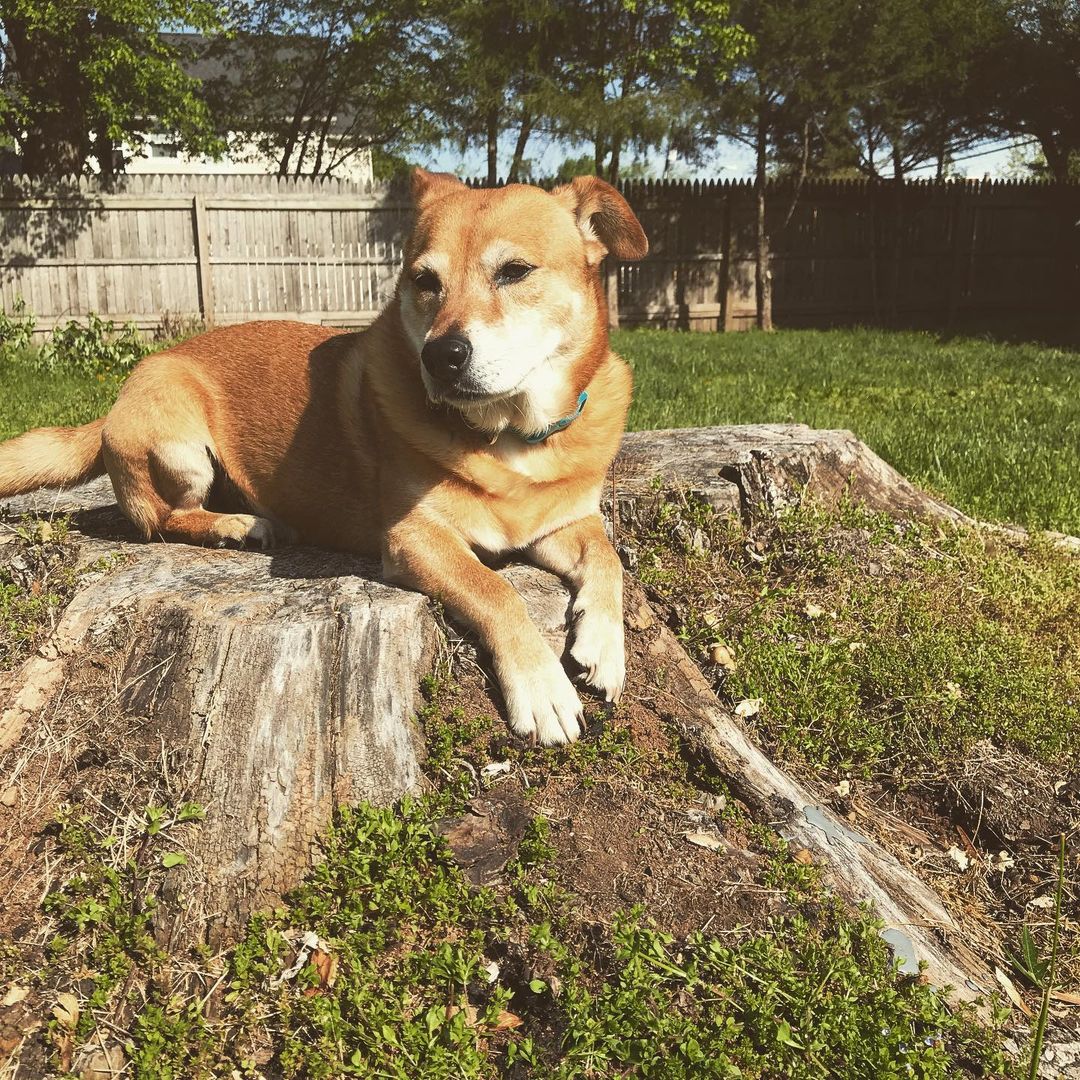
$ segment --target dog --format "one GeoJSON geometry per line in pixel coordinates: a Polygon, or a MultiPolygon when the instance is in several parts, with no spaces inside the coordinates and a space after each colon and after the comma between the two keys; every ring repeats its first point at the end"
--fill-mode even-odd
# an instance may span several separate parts
{"type": "Polygon", "coordinates": [[[416,169],[411,181],[416,218],[393,299],[366,330],[351,334],[303,323],[254,322],[212,330],[139,362],[107,416],[79,428],[38,428],[0,445],[0,496],[78,483],[108,472],[120,508],[143,535],[204,545],[306,543],[380,557],[386,579],[439,600],[452,617],[472,630],[490,656],[511,730],[528,740],[554,746],[579,737],[584,712],[575,685],[528,616],[518,592],[483,561],[512,553],[565,579],[574,594],[571,654],[587,684],[607,701],[618,702],[625,679],[621,565],[598,514],[601,485],[619,447],[632,394],[630,367],[610,349],[600,263],[607,253],[621,260],[642,259],[649,246],[641,225],[619,192],[596,177],[580,177],[549,192],[526,184],[473,190],[451,176],[416,169]],[[225,487],[240,498],[242,512],[223,512],[211,496],[225,487]]]}

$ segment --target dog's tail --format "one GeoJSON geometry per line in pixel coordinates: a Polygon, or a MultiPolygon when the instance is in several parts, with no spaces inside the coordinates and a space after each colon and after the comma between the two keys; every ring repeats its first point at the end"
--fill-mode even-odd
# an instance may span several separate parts
{"type": "Polygon", "coordinates": [[[0,444],[0,497],[18,495],[43,487],[70,486],[103,474],[105,470],[102,451],[102,433],[106,419],[102,418],[80,427],[39,428],[0,444]]]}

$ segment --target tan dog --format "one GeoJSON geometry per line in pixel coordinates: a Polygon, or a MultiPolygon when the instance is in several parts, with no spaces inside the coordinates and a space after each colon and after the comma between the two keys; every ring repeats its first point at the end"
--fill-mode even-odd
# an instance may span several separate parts
{"type": "Polygon", "coordinates": [[[108,471],[121,509],[144,534],[208,545],[235,541],[267,545],[288,539],[381,556],[386,578],[439,599],[453,616],[474,630],[491,655],[513,731],[549,745],[576,739],[583,708],[569,677],[530,619],[517,592],[477,556],[514,553],[565,578],[575,592],[572,654],[589,685],[614,702],[625,683],[621,567],[598,514],[601,485],[619,446],[631,393],[630,369],[609,349],[606,312],[597,266],[607,251],[624,260],[644,257],[648,244],[639,223],[615,188],[588,176],[550,192],[518,184],[495,190],[471,190],[453,178],[417,170],[412,184],[418,215],[394,299],[366,332],[347,335],[307,324],[259,322],[215,330],[144,360],[129,377],[109,415],[84,427],[39,429],[0,445],[0,496],[79,482],[108,471]],[[226,479],[248,513],[220,513],[208,503],[226,479]]]}

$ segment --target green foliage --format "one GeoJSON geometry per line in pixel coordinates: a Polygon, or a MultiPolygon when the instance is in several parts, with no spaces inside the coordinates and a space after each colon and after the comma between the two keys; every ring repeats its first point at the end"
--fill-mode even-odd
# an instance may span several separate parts
{"type": "MultiPolygon", "coordinates": [[[[144,819],[122,832],[103,832],[90,817],[71,806],[62,807],[55,820],[59,831],[56,848],[66,875],[43,900],[42,909],[56,920],[57,931],[48,948],[55,969],[70,965],[91,973],[92,988],[86,991],[89,1007],[81,1012],[78,1034],[85,1038],[94,1030],[93,1010],[107,1005],[134,968],[146,968],[166,959],[153,934],[153,920],[160,883],[160,868],[178,863],[158,851],[163,841],[173,841],[177,827],[202,819],[202,808],[189,802],[177,813],[155,805],[147,808],[144,819]]],[[[160,1032],[159,1011],[153,1007],[139,1020],[139,1028],[160,1032]]],[[[136,1076],[169,1076],[174,1074],[136,1069],[136,1076]]]]}
{"type": "Polygon", "coordinates": [[[89,314],[86,324],[72,321],[55,329],[37,353],[36,364],[39,370],[46,372],[66,371],[103,380],[125,376],[146,355],[155,348],[141,338],[133,325],[119,326],[94,314],[89,314]]]}
{"type": "Polygon", "coordinates": [[[26,304],[22,297],[17,297],[10,311],[0,311],[0,355],[17,355],[29,349],[36,323],[34,316],[26,311],[26,304]]]}
{"type": "Polygon", "coordinates": [[[259,153],[277,162],[279,176],[331,176],[369,147],[394,154],[437,138],[430,116],[434,106],[447,95],[447,83],[435,79],[433,56],[438,53],[428,6],[378,0],[310,0],[288,5],[254,4],[241,0],[227,0],[225,21],[229,32],[210,44],[205,59],[227,70],[207,83],[206,92],[221,131],[235,133],[236,151],[249,151],[252,142],[259,153]]]}
{"type": "Polygon", "coordinates": [[[183,27],[205,32],[218,26],[220,9],[208,0],[105,0],[89,5],[60,3],[49,0],[2,0],[0,18],[6,42],[2,74],[5,91],[0,116],[7,134],[20,151],[24,170],[35,176],[57,176],[83,172],[93,156],[102,175],[114,174],[114,156],[124,141],[136,148],[154,126],[175,133],[183,145],[194,150],[215,150],[219,145],[212,135],[209,114],[198,93],[198,83],[182,72],[180,53],[159,31],[183,27]]]}

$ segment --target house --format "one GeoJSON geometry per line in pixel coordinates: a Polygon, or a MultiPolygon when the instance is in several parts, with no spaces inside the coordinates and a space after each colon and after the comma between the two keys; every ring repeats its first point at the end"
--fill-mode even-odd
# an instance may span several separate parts
{"type": "MultiPolygon", "coordinates": [[[[249,126],[236,118],[224,134],[228,150],[219,158],[188,154],[181,150],[173,133],[157,132],[146,135],[142,147],[124,146],[125,170],[128,174],[277,174],[281,165],[280,156],[264,150],[255,118],[249,126]]],[[[162,34],[162,38],[188,56],[182,65],[187,74],[201,81],[212,96],[215,88],[231,87],[244,78],[245,69],[253,62],[255,51],[249,40],[238,38],[223,42],[210,42],[200,34],[162,34]]],[[[353,182],[370,183],[374,179],[372,155],[369,147],[349,146],[353,126],[347,117],[334,116],[327,128],[323,159],[345,158],[333,171],[333,175],[353,182]]],[[[311,175],[316,148],[301,146],[289,164],[289,174],[311,175]]],[[[277,48],[282,51],[290,50],[290,43],[284,40],[277,48]]]]}

